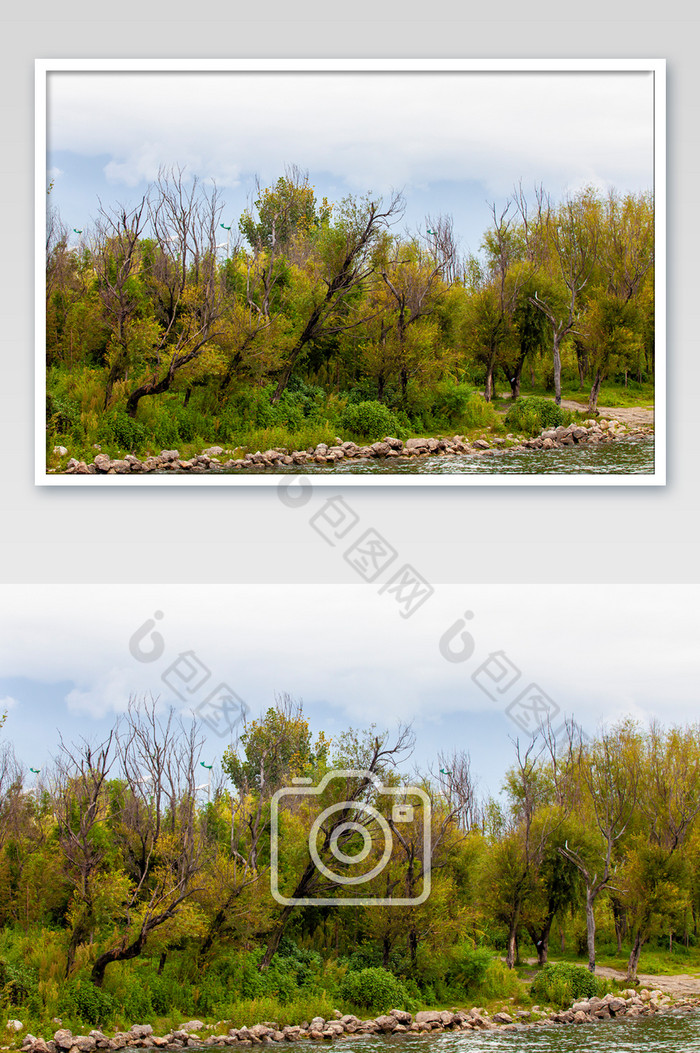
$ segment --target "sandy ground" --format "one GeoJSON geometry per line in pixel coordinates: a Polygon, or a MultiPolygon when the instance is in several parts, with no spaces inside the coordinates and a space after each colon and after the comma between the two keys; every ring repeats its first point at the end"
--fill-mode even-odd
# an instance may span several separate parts
{"type": "MultiPolygon", "coordinates": [[[[677,996],[700,996],[700,976],[692,976],[685,974],[667,976],[638,973],[639,987],[656,988],[677,996]]],[[[617,970],[596,965],[596,975],[625,981],[625,973],[617,970]]]]}
{"type": "MultiPolygon", "coordinates": [[[[621,407],[615,408],[598,406],[600,418],[618,419],[621,423],[654,427],[654,410],[637,407],[621,407]]],[[[575,401],[562,399],[561,406],[569,410],[578,411],[585,410],[586,406],[575,401]]]]}
{"type": "MultiPolygon", "coordinates": [[[[638,973],[638,979],[637,990],[645,987],[662,990],[675,996],[700,996],[700,976],[692,976],[687,974],[669,975],[655,975],[638,973]]],[[[626,972],[606,967],[597,965],[595,976],[614,979],[625,983],[626,972]]],[[[537,963],[537,958],[527,958],[526,962],[533,965],[537,963]]]]}

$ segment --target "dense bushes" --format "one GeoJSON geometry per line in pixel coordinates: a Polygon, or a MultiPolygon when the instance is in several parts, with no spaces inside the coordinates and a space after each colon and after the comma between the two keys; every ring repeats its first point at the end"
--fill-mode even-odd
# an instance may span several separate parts
{"type": "Polygon", "coordinates": [[[392,1008],[406,1008],[411,1001],[403,983],[391,973],[381,967],[370,967],[355,971],[348,971],[339,988],[341,997],[357,1006],[375,1012],[386,1012],[392,1008]]]}
{"type": "Polygon", "coordinates": [[[401,430],[401,426],[395,414],[382,403],[375,401],[367,401],[356,404],[347,405],[341,415],[340,420],[341,427],[356,439],[374,440],[389,435],[395,435],[401,430]]]}
{"type": "Polygon", "coordinates": [[[568,1006],[577,999],[594,997],[599,991],[599,984],[594,975],[585,968],[568,962],[545,965],[532,984],[530,990],[532,997],[542,1002],[558,1005],[563,1007],[568,1006]]]}
{"type": "Polygon", "coordinates": [[[99,1024],[105,1025],[112,1015],[115,1008],[115,1000],[111,995],[97,987],[87,979],[76,979],[66,983],[62,990],[59,1005],[59,1010],[63,1016],[79,1019],[83,1023],[95,1026],[99,1024]]]}
{"type": "Polygon", "coordinates": [[[548,428],[554,428],[570,423],[573,416],[571,412],[564,410],[553,401],[545,398],[535,397],[531,397],[516,400],[505,416],[505,425],[512,430],[533,436],[548,428]]]}

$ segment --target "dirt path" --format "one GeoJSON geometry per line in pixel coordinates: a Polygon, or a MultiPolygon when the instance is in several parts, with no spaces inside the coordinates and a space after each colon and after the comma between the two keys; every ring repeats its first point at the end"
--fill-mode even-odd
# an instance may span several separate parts
{"type": "MultiPolygon", "coordinates": [[[[686,974],[667,976],[638,973],[639,987],[657,988],[674,995],[693,996],[700,996],[700,976],[693,976],[686,974]]],[[[596,965],[596,975],[619,980],[624,982],[626,974],[621,971],[596,965]]]]}
{"type": "MultiPolygon", "coordinates": [[[[638,973],[638,989],[645,987],[659,989],[675,996],[700,996],[700,976],[693,976],[686,974],[671,975],[669,976],[638,973]]],[[[614,979],[625,983],[626,973],[612,968],[596,965],[595,976],[614,979]]],[[[527,964],[537,965],[537,958],[526,958],[527,964]]]]}
{"type": "MultiPolygon", "coordinates": [[[[614,408],[598,406],[599,416],[608,419],[617,419],[622,423],[643,426],[654,426],[654,410],[640,407],[622,407],[614,408]]],[[[586,410],[586,404],[568,400],[562,399],[561,406],[572,411],[582,411],[586,410]]]]}

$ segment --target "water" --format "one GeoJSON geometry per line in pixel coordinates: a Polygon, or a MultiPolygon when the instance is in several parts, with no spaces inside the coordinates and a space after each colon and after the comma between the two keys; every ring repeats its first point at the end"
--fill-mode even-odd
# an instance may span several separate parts
{"type": "Polygon", "coordinates": [[[629,439],[597,445],[579,445],[550,450],[503,451],[484,455],[434,456],[405,459],[401,458],[377,459],[366,461],[342,461],[333,466],[329,465],[280,466],[274,469],[233,470],[232,474],[243,476],[254,474],[275,474],[374,475],[381,474],[404,475],[443,475],[542,474],[654,474],[654,440],[652,436],[638,439],[629,439]]]}
{"type": "MultiPolygon", "coordinates": [[[[559,1025],[512,1032],[494,1031],[446,1032],[435,1035],[364,1036],[323,1043],[325,1049],[334,1048],[337,1053],[351,1045],[359,1053],[474,1053],[481,1051],[488,1053],[582,1053],[636,1053],[640,1048],[655,1053],[700,1053],[700,1012],[666,1014],[653,1017],[601,1021],[579,1025],[559,1025]]],[[[295,1053],[308,1053],[311,1048],[321,1043],[284,1043],[284,1048],[295,1053]]]]}

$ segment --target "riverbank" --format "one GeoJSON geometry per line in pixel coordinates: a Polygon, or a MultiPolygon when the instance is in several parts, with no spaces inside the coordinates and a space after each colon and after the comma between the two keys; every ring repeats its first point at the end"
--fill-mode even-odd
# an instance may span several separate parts
{"type": "MultiPolygon", "coordinates": [[[[641,1017],[668,1012],[690,1012],[700,1008],[700,997],[675,999],[663,991],[643,988],[638,991],[629,989],[615,994],[576,1000],[568,1009],[554,1010],[533,1006],[531,1010],[502,1009],[489,1015],[482,1007],[441,1011],[424,1010],[414,1014],[398,1009],[367,1019],[335,1011],[333,1019],[315,1018],[298,1026],[288,1025],[280,1029],[273,1020],[220,1032],[224,1021],[210,1025],[198,1020],[192,1020],[161,1036],[154,1035],[151,1024],[133,1025],[128,1032],[118,1032],[111,1037],[98,1030],[92,1030],[86,1035],[73,1035],[69,1029],[59,1028],[47,1042],[43,1037],[26,1034],[20,1046],[2,1046],[3,1051],[19,1047],[25,1053],[92,1053],[97,1050],[118,1050],[138,1048],[173,1050],[230,1046],[249,1047],[273,1043],[334,1040],[352,1036],[416,1034],[450,1031],[470,1032],[491,1030],[518,1031],[558,1025],[578,1025],[603,1020],[641,1017]]],[[[8,1030],[22,1030],[21,1021],[8,1021],[8,1030]]]]}
{"type": "Polygon", "coordinates": [[[313,465],[333,468],[340,462],[402,459],[432,457],[454,457],[466,454],[478,457],[534,450],[554,450],[572,446],[606,444],[622,439],[643,437],[653,430],[653,424],[627,424],[615,417],[592,419],[555,428],[546,428],[533,438],[511,435],[470,440],[463,436],[413,437],[404,441],[389,435],[367,446],[338,439],[333,446],[322,443],[304,450],[273,449],[246,453],[244,457],[224,457],[232,452],[218,446],[209,447],[194,457],[183,459],[177,450],[166,450],[142,460],[133,455],[115,459],[100,451],[90,464],[71,457],[62,473],[79,475],[136,474],[174,472],[197,474],[208,472],[228,472],[237,473],[313,465]]]}

